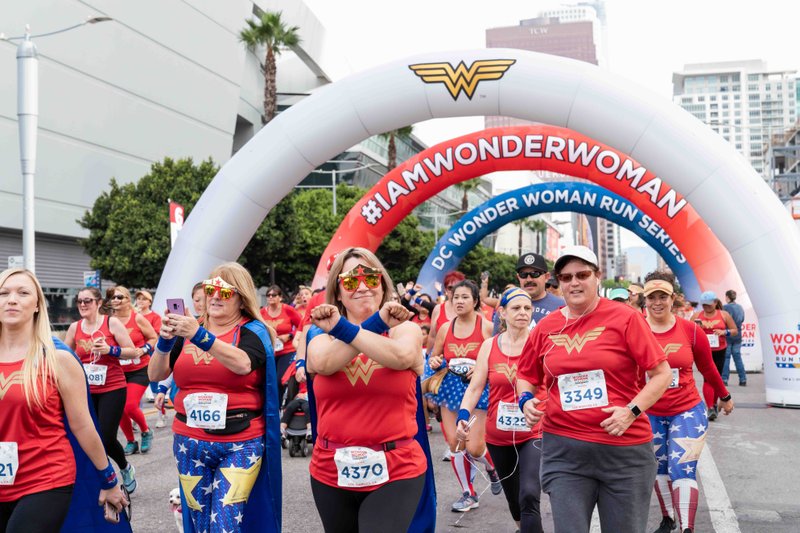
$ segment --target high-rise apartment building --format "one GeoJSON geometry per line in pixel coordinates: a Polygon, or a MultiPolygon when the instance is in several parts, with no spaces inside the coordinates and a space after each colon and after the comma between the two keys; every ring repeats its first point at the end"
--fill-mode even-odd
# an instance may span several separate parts
{"type": "Polygon", "coordinates": [[[796,70],[770,70],[762,59],[724,62],[691,64],[685,65],[683,71],[673,74],[673,95],[674,102],[708,125],[732,144],[766,180],[771,181],[774,173],[772,162],[772,145],[797,122],[796,70]]]}
{"type": "MultiPolygon", "coordinates": [[[[606,30],[605,7],[603,0],[561,6],[557,9],[543,10],[534,18],[523,20],[515,26],[486,29],[486,48],[515,48],[570,58],[598,65],[606,64],[606,30]]],[[[587,226],[584,215],[573,215],[573,227],[576,243],[595,247],[601,264],[600,268],[608,277],[613,277],[617,269],[617,258],[620,254],[620,231],[618,226],[603,219],[592,219],[587,226]],[[576,228],[592,228],[592,236],[576,228]]],[[[529,122],[510,117],[486,116],[485,123],[486,128],[529,124],[529,122]]]]}

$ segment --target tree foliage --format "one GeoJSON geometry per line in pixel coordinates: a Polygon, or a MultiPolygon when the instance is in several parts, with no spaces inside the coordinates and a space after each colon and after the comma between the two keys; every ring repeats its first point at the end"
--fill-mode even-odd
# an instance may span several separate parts
{"type": "MultiPolygon", "coordinates": [[[[191,159],[167,160],[153,164],[149,173],[135,183],[120,185],[112,178],[109,191],[101,194],[79,223],[89,231],[89,237],[81,242],[90,258],[92,268],[100,269],[104,278],[129,287],[156,287],[170,251],[168,197],[183,205],[188,216],[203,192],[219,169],[210,159],[196,166],[191,159]]],[[[276,283],[289,292],[311,280],[321,255],[346,214],[365,193],[364,189],[341,184],[337,188],[337,215],[332,214],[332,192],[328,189],[296,190],[275,205],[262,223],[238,260],[250,270],[258,286],[276,283]]],[[[409,216],[391,232],[377,252],[394,279],[405,282],[414,279],[434,244],[433,233],[418,230],[418,218],[409,216]]]]}

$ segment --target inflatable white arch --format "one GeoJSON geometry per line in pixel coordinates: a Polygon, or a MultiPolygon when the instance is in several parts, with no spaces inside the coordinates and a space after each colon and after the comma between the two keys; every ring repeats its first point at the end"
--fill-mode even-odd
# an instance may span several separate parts
{"type": "MultiPolygon", "coordinates": [[[[590,64],[508,48],[425,54],[381,66],[329,85],[283,113],[264,128],[221,169],[191,213],[168,260],[158,288],[158,303],[163,309],[165,297],[188,293],[195,280],[203,279],[217,263],[236,259],[270,209],[312,170],[325,161],[370,136],[432,118],[479,115],[504,115],[569,128],[591,137],[631,156],[666,181],[690,202],[731,253],[760,319],[768,404],[800,406],[800,237],[788,214],[767,185],[732,147],[691,115],[663,99],[590,64]]],[[[658,182],[644,185],[658,195],[658,182]]]]}

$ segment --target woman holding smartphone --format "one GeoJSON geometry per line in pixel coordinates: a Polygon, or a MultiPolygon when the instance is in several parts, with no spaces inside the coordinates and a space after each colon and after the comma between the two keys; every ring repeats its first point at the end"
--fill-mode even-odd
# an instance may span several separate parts
{"type": "Polygon", "coordinates": [[[67,346],[74,351],[81,360],[89,382],[91,396],[100,428],[100,433],[107,452],[120,468],[123,485],[129,493],[134,492],[137,486],[134,467],[126,459],[123,448],[117,439],[117,432],[124,409],[127,395],[127,383],[120,361],[134,359],[140,352],[134,345],[124,325],[119,319],[100,314],[99,310],[102,303],[101,293],[97,288],[87,287],[78,292],[77,302],[81,320],[71,324],[64,341],[67,346]]]}
{"type": "MultiPolygon", "coordinates": [[[[163,320],[159,339],[148,369],[150,379],[156,382],[166,378],[172,369],[175,385],[180,389],[174,401],[175,411],[173,452],[177,463],[182,492],[188,508],[183,514],[185,529],[199,531],[220,530],[241,532],[245,526],[258,531],[280,531],[281,518],[279,421],[273,343],[274,335],[261,320],[255,286],[249,272],[238,263],[225,263],[214,269],[202,285],[207,299],[201,324],[184,310],[184,315],[169,312],[163,320]]],[[[175,309],[168,299],[169,310],[175,309]]]]}
{"type": "Polygon", "coordinates": [[[67,515],[76,478],[76,464],[65,426],[65,415],[72,433],[95,468],[102,487],[95,501],[101,505],[107,504],[116,512],[121,512],[127,502],[117,483],[116,475],[105,452],[89,411],[85,376],[78,360],[66,350],[57,349],[51,335],[46,303],[41,287],[33,274],[23,269],[10,269],[0,273],[0,372],[4,385],[0,403],[0,533],[49,533],[60,529],[67,515]]]}

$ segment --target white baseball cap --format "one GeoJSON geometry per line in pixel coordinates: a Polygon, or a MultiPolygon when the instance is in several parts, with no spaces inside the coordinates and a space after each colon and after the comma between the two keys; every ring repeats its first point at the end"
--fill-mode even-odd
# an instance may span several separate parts
{"type": "Polygon", "coordinates": [[[557,274],[563,268],[570,259],[576,258],[584,261],[599,269],[597,256],[592,250],[585,246],[579,245],[567,247],[562,251],[555,263],[554,270],[557,274]]]}

